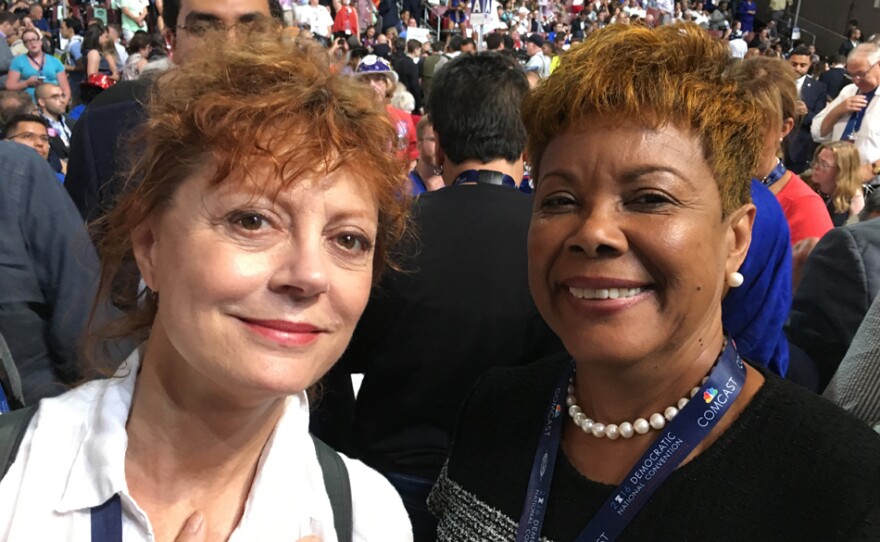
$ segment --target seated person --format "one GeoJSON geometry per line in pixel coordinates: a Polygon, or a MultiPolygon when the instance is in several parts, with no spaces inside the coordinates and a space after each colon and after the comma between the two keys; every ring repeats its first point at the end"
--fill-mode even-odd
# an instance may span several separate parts
{"type": "Polygon", "coordinates": [[[33,148],[44,160],[48,161],[53,168],[59,181],[63,182],[66,165],[61,159],[54,155],[50,155],[50,139],[48,123],[43,117],[31,114],[16,115],[7,122],[3,129],[3,139],[14,142],[33,148]]]}
{"type": "Polygon", "coordinates": [[[823,390],[835,373],[880,287],[880,220],[869,220],[860,223],[834,228],[821,239],[806,259],[793,300],[786,331],[789,340],[809,355],[818,367],[820,376],[819,391],[823,390]]]}
{"type": "Polygon", "coordinates": [[[80,216],[64,189],[54,178],[45,158],[48,147],[38,132],[40,128],[45,136],[45,126],[34,122],[23,122],[13,127],[13,142],[0,142],[0,169],[3,173],[0,196],[0,260],[0,333],[5,339],[21,377],[25,402],[32,405],[42,398],[58,395],[66,390],[66,385],[75,382],[81,374],[77,352],[89,315],[91,301],[97,286],[97,259],[80,216]],[[21,149],[21,144],[41,147],[40,155],[21,149]],[[26,132],[38,136],[24,138],[26,132]]]}
{"type": "Polygon", "coordinates": [[[823,395],[868,424],[876,431],[880,432],[880,296],[874,301],[859,328],[842,362],[823,395]]]}

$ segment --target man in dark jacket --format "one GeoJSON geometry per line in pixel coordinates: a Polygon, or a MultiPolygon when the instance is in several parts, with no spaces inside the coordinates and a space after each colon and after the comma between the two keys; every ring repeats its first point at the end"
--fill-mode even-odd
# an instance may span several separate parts
{"type": "Polygon", "coordinates": [[[0,142],[0,170],[3,174],[0,196],[0,238],[0,333],[5,339],[21,377],[25,402],[32,405],[42,398],[60,394],[82,374],[78,356],[98,282],[98,262],[82,220],[48,164],[38,153],[12,142],[0,142]]]}
{"type": "Polygon", "coordinates": [[[801,279],[795,294],[786,333],[790,341],[802,349],[815,363],[819,372],[819,392],[823,390],[835,373],[868,309],[880,289],[880,218],[832,229],[818,243],[805,263],[801,279]]]}
{"type": "Polygon", "coordinates": [[[846,57],[839,55],[835,55],[831,60],[831,67],[819,76],[819,81],[826,85],[829,100],[835,100],[843,87],[851,83],[851,81],[847,75],[845,69],[846,57]]]}
{"type": "Polygon", "coordinates": [[[399,80],[413,96],[415,103],[413,113],[421,114],[423,103],[422,91],[419,81],[419,69],[417,63],[421,53],[422,43],[413,39],[407,41],[403,38],[397,38],[395,41],[395,53],[392,57],[392,62],[394,70],[398,74],[399,80]]]}
{"type": "Polygon", "coordinates": [[[785,156],[785,166],[794,173],[799,174],[808,169],[816,146],[811,134],[811,128],[814,116],[820,112],[827,105],[827,92],[824,84],[813,79],[808,73],[811,66],[811,55],[809,49],[805,46],[799,46],[790,55],[789,62],[797,77],[798,99],[796,106],[796,112],[799,118],[798,124],[787,139],[787,146],[785,156]]]}
{"type": "MultiPolygon", "coordinates": [[[[415,541],[436,540],[436,522],[424,502],[447,456],[458,410],[475,381],[489,368],[525,364],[562,350],[561,344],[540,316],[530,296],[527,281],[526,237],[531,217],[532,198],[517,188],[523,177],[522,155],[527,134],[520,118],[520,105],[529,88],[525,74],[515,61],[497,54],[460,55],[437,72],[427,106],[437,137],[437,162],[442,165],[446,188],[421,195],[413,207],[413,228],[419,237],[403,244],[400,260],[402,272],[388,272],[375,290],[354,334],[352,344],[334,372],[348,371],[365,374],[355,407],[353,427],[348,428],[344,414],[332,427],[313,427],[333,445],[346,447],[369,465],[384,473],[400,492],[413,523],[415,541]]],[[[344,394],[328,385],[320,409],[344,399],[344,394]]],[[[351,390],[348,373],[335,381],[351,390]]]]}

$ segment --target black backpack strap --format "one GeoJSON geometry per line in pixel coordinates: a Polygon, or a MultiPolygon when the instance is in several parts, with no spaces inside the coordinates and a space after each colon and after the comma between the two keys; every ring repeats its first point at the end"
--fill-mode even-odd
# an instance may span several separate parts
{"type": "Polygon", "coordinates": [[[22,440],[26,432],[30,421],[37,410],[37,406],[35,405],[18,410],[8,412],[0,415],[0,479],[3,478],[15,459],[22,440]]]}
{"type": "Polygon", "coordinates": [[[351,487],[347,469],[342,459],[336,451],[316,437],[312,435],[319,463],[321,467],[326,490],[330,499],[334,517],[334,526],[339,542],[352,542],[353,534],[352,501],[351,487]]]}

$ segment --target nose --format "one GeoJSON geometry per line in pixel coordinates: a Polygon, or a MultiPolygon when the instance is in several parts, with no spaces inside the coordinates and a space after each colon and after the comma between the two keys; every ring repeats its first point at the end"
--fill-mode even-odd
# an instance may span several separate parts
{"type": "Polygon", "coordinates": [[[274,271],[270,281],[270,289],[296,299],[311,299],[329,291],[329,276],[328,272],[332,264],[330,255],[325,248],[323,236],[313,235],[308,238],[294,239],[278,248],[278,253],[274,255],[274,271]]]}
{"type": "Polygon", "coordinates": [[[573,253],[582,254],[592,258],[619,256],[628,250],[628,242],[623,229],[624,217],[616,202],[610,201],[598,202],[592,205],[588,203],[583,206],[580,215],[581,223],[572,233],[565,242],[565,249],[573,253]]]}

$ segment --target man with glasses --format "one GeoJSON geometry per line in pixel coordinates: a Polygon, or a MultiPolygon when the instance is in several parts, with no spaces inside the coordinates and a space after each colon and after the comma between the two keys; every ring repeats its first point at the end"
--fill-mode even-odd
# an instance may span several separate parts
{"type": "Polygon", "coordinates": [[[44,160],[48,160],[49,154],[49,141],[48,124],[43,118],[35,115],[27,114],[15,116],[9,121],[4,129],[4,139],[18,143],[32,148],[37,151],[44,160]]]}
{"type": "Polygon", "coordinates": [[[24,145],[33,148],[51,167],[55,173],[58,181],[64,184],[67,161],[57,152],[53,150],[52,137],[48,122],[36,112],[16,115],[11,118],[5,126],[3,139],[24,145]]]}
{"type": "MultiPolygon", "coordinates": [[[[56,150],[62,158],[66,158],[69,150],[71,131],[66,122],[65,115],[67,111],[68,99],[59,86],[47,83],[36,87],[35,96],[42,117],[48,122],[50,129],[54,134],[50,133],[53,139],[57,139],[62,145],[56,150]]],[[[53,145],[53,149],[59,146],[53,145]]]]}
{"type": "Polygon", "coordinates": [[[844,140],[853,142],[858,148],[862,165],[862,176],[865,181],[873,180],[872,184],[877,183],[880,172],[880,99],[874,100],[875,93],[880,85],[880,69],[876,66],[880,60],[880,48],[871,42],[856,46],[849,55],[846,62],[846,72],[854,83],[842,89],[839,95],[814,117],[811,129],[813,139],[817,142],[844,140]]]}
{"type": "MultiPolygon", "coordinates": [[[[143,102],[147,101],[151,79],[142,77],[135,81],[122,81],[100,94],[90,105],[73,129],[69,169],[65,186],[83,217],[90,220],[98,218],[106,211],[120,188],[120,181],[117,173],[121,170],[118,141],[138,126],[143,120],[143,102]]],[[[205,35],[212,32],[226,32],[231,38],[235,36],[237,28],[271,16],[281,20],[282,13],[278,0],[165,0],[162,15],[165,25],[165,38],[170,47],[172,61],[178,65],[186,63],[194,51],[203,46],[205,35]]]]}

